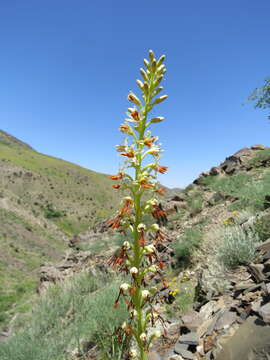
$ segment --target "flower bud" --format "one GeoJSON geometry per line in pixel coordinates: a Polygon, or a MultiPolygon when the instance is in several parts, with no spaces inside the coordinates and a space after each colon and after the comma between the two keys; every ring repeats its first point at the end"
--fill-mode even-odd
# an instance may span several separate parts
{"type": "Polygon", "coordinates": [[[162,75],[160,75],[154,83],[154,87],[158,87],[164,76],[162,75]]]}
{"type": "Polygon", "coordinates": [[[157,266],[155,265],[151,265],[148,269],[149,272],[156,273],[158,270],[157,266]]]}
{"type": "Polygon", "coordinates": [[[157,63],[157,67],[158,67],[162,64],[165,59],[165,55],[163,55],[158,59],[157,63]]]}
{"type": "Polygon", "coordinates": [[[164,95],[156,99],[152,105],[158,104],[162,102],[168,98],[168,95],[164,95]]]}
{"type": "Polygon", "coordinates": [[[141,333],[140,338],[140,339],[142,342],[146,342],[147,338],[147,337],[146,333],[141,333]]]}
{"type": "Polygon", "coordinates": [[[152,224],[150,228],[151,230],[155,231],[159,231],[160,229],[159,225],[155,223],[156,224],[152,224]]]}
{"type": "Polygon", "coordinates": [[[138,274],[138,269],[136,267],[132,267],[130,270],[131,275],[134,275],[138,274]]]}
{"type": "Polygon", "coordinates": [[[140,72],[144,81],[148,82],[149,79],[144,69],[142,68],[141,67],[140,72]]]}
{"type": "Polygon", "coordinates": [[[141,294],[143,299],[147,299],[150,295],[150,292],[147,290],[142,290],[142,293],[141,294]]]}
{"type": "Polygon", "coordinates": [[[164,119],[164,117],[158,117],[151,119],[151,121],[149,122],[154,123],[158,123],[163,121],[164,119]]]}
{"type": "Polygon", "coordinates": [[[126,322],[122,322],[124,323],[121,325],[121,327],[123,330],[127,329],[128,326],[126,322]]]}
{"type": "Polygon", "coordinates": [[[149,61],[146,59],[142,60],[144,61],[144,65],[146,66],[147,69],[149,66],[149,61]]]}
{"type": "Polygon", "coordinates": [[[124,145],[116,145],[116,149],[118,153],[119,152],[126,151],[126,146],[124,145]]]}
{"type": "Polygon", "coordinates": [[[128,100],[136,105],[141,106],[141,102],[140,101],[136,96],[135,94],[131,92],[131,94],[130,92],[127,98],[128,100]]]}
{"type": "Polygon", "coordinates": [[[153,61],[155,57],[153,50],[149,50],[149,57],[151,62],[153,62],[153,61]]]}
{"type": "Polygon", "coordinates": [[[131,286],[129,284],[125,283],[124,283],[120,285],[120,290],[123,291],[127,291],[131,286]]]}
{"type": "Polygon", "coordinates": [[[165,65],[161,65],[161,66],[157,68],[157,73],[159,74],[163,74],[166,70],[165,65]]]}
{"type": "Polygon", "coordinates": [[[143,82],[140,80],[136,80],[137,85],[139,86],[142,91],[144,87],[144,86],[143,82]]]}

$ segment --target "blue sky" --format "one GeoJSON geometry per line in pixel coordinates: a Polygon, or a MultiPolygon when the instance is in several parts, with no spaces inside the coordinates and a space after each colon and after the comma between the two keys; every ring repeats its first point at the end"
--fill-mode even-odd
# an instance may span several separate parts
{"type": "Polygon", "coordinates": [[[270,124],[264,111],[254,110],[251,103],[242,104],[253,89],[262,85],[264,77],[270,76],[269,69],[270,50],[269,43],[270,0],[225,0],[188,0],[146,1],[100,0],[2,0],[0,4],[0,44],[1,48],[0,65],[1,82],[0,91],[0,128],[27,142],[39,151],[77,163],[90,169],[105,173],[117,173],[120,159],[114,150],[114,145],[120,143],[121,135],[117,129],[125,114],[128,104],[126,97],[129,90],[138,90],[135,81],[139,76],[138,71],[147,52],[151,48],[159,55],[166,54],[167,75],[163,86],[170,99],[156,108],[155,115],[166,116],[166,121],[156,127],[155,133],[159,136],[165,150],[162,165],[170,166],[170,171],[159,180],[167,186],[177,187],[189,184],[201,172],[219,163],[227,156],[243,147],[258,143],[269,145],[270,124]]]}

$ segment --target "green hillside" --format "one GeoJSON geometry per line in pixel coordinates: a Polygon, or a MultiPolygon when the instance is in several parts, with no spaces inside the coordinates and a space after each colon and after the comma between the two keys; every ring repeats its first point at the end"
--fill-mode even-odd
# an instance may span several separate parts
{"type": "Polygon", "coordinates": [[[0,257],[0,321],[6,319],[7,315],[5,311],[14,312],[11,305],[24,302],[30,292],[36,288],[37,283],[39,266],[44,262],[57,260],[64,254],[69,238],[93,225],[112,214],[118,202],[118,195],[111,187],[111,180],[105,175],[91,171],[74,164],[49,156],[38,153],[26,144],[4,132],[0,130],[0,244],[1,248],[0,257]]]}

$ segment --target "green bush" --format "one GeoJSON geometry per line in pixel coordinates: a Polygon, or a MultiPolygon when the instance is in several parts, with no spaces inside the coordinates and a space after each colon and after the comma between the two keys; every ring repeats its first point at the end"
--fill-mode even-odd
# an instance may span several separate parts
{"type": "Polygon", "coordinates": [[[47,219],[51,219],[60,218],[66,215],[64,211],[56,210],[53,206],[52,204],[48,204],[45,209],[44,211],[44,215],[47,219]]]}
{"type": "Polygon", "coordinates": [[[258,236],[261,241],[265,241],[269,239],[270,237],[270,213],[269,213],[262,216],[255,222],[254,227],[255,232],[259,235],[258,236]]]}
{"type": "Polygon", "coordinates": [[[190,211],[191,216],[194,216],[198,214],[202,211],[203,203],[203,198],[201,193],[199,192],[194,192],[188,196],[187,199],[188,210],[190,211]]]}
{"type": "Polygon", "coordinates": [[[217,234],[222,237],[222,242],[221,246],[217,249],[217,256],[219,260],[226,268],[231,269],[236,267],[240,265],[245,265],[253,261],[255,257],[255,244],[259,241],[259,237],[254,231],[248,230],[244,231],[240,226],[236,225],[236,226],[225,227],[217,234]]]}
{"type": "Polygon", "coordinates": [[[203,234],[201,230],[197,228],[192,229],[192,228],[185,230],[185,234],[177,238],[176,242],[172,245],[174,249],[174,253],[175,253],[177,267],[184,268],[191,264],[190,263],[192,255],[195,249],[198,248],[202,240],[203,236],[203,234]]]}

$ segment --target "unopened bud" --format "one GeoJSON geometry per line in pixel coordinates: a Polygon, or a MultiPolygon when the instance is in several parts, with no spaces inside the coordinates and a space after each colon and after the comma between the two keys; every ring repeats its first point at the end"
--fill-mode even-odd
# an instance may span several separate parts
{"type": "Polygon", "coordinates": [[[156,273],[158,270],[157,266],[155,265],[151,265],[148,269],[149,272],[156,273]]]}
{"type": "Polygon", "coordinates": [[[144,81],[148,82],[149,79],[144,69],[142,68],[141,67],[140,72],[144,81]]]}
{"type": "Polygon", "coordinates": [[[156,99],[152,105],[158,104],[162,102],[168,98],[168,95],[164,95],[156,99]]]}
{"type": "Polygon", "coordinates": [[[151,230],[155,231],[159,231],[160,229],[159,225],[155,223],[156,224],[152,224],[150,228],[151,230]]]}
{"type": "Polygon", "coordinates": [[[146,59],[144,59],[144,64],[146,67],[147,69],[149,66],[149,61],[146,59]]]}
{"type": "Polygon", "coordinates": [[[157,63],[157,67],[158,67],[162,64],[165,59],[165,55],[163,55],[158,59],[157,63]]]}
{"type": "Polygon", "coordinates": [[[163,121],[164,119],[164,117],[156,117],[152,119],[151,118],[151,123],[158,123],[163,121]]]}
{"type": "Polygon", "coordinates": [[[136,80],[137,85],[139,86],[142,91],[144,87],[144,86],[143,82],[140,80],[136,80]]]}
{"type": "Polygon", "coordinates": [[[155,57],[153,50],[149,50],[149,57],[151,62],[153,62],[153,61],[155,57]]]}
{"type": "Polygon", "coordinates": [[[128,328],[126,327],[128,327],[126,322],[123,322],[122,326],[121,324],[121,328],[124,330],[128,328]]]}

